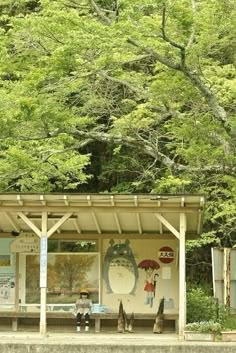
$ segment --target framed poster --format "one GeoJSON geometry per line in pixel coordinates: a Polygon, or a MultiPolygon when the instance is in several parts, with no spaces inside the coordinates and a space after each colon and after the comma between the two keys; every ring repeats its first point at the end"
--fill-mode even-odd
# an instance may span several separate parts
{"type": "Polygon", "coordinates": [[[0,255],[0,267],[10,267],[11,265],[11,255],[0,255]]]}
{"type": "Polygon", "coordinates": [[[15,274],[13,273],[9,273],[5,272],[4,274],[1,270],[0,277],[0,306],[4,305],[13,304],[14,304],[15,292],[15,274]]]}
{"type": "MultiPolygon", "coordinates": [[[[93,303],[99,303],[99,280],[100,276],[99,253],[48,253],[47,278],[47,304],[72,304],[78,299],[80,290],[82,288],[87,288],[93,303]]],[[[40,303],[40,287],[39,283],[40,275],[40,260],[39,255],[31,254],[26,254],[26,261],[25,292],[25,300],[26,304],[36,304],[40,303]]]]}

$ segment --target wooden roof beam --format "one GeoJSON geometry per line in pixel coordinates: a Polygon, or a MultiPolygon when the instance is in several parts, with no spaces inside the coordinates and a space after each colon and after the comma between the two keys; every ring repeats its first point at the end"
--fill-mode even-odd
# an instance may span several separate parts
{"type": "Polygon", "coordinates": [[[62,225],[71,217],[72,213],[65,213],[63,217],[56,222],[47,232],[48,237],[49,237],[62,225]]]}
{"type": "MultiPolygon", "coordinates": [[[[119,234],[122,234],[122,231],[119,218],[117,214],[118,213],[113,212],[113,216],[115,220],[116,226],[119,234]]],[[[115,206],[114,197],[113,195],[110,196],[111,204],[114,207],[115,206]]]]}
{"type": "Polygon", "coordinates": [[[42,204],[42,205],[46,206],[46,202],[44,196],[45,195],[40,195],[40,200],[42,204]]]}
{"type": "Polygon", "coordinates": [[[66,206],[69,206],[70,205],[68,200],[68,196],[67,195],[64,195],[63,199],[64,197],[64,202],[66,206]]]}
{"type": "MultiPolygon", "coordinates": [[[[202,226],[202,216],[203,218],[202,212],[198,212],[198,219],[197,230],[197,234],[200,234],[202,226]]],[[[203,197],[201,197],[200,200],[200,207],[203,208],[204,206],[204,204],[205,202],[203,197]]]]}
{"type": "Polygon", "coordinates": [[[79,224],[78,217],[76,218],[78,219],[73,219],[73,223],[76,229],[77,233],[81,234],[82,232],[79,224]]]}
{"type": "Polygon", "coordinates": [[[161,214],[157,213],[155,213],[155,217],[162,223],[164,224],[167,229],[169,229],[179,240],[180,235],[179,231],[174,228],[161,214]]]}
{"type": "MultiPolygon", "coordinates": [[[[142,234],[143,232],[141,222],[140,215],[137,211],[136,215],[136,219],[139,233],[142,234]]],[[[134,203],[136,207],[140,206],[138,204],[138,199],[136,195],[134,197],[134,203]]]]}
{"type": "Polygon", "coordinates": [[[26,223],[29,227],[30,228],[40,237],[41,237],[41,230],[37,228],[35,224],[22,212],[18,212],[18,216],[25,222],[23,223],[26,223]]]}
{"type": "MultiPolygon", "coordinates": [[[[60,234],[61,232],[60,228],[61,227],[57,228],[56,232],[60,234]]],[[[54,226],[56,223],[56,221],[53,221],[54,226]]]]}
{"type": "Polygon", "coordinates": [[[114,218],[115,220],[116,226],[118,230],[118,233],[121,234],[122,234],[122,231],[119,218],[117,214],[118,213],[113,213],[114,218]]]}
{"type": "MultiPolygon", "coordinates": [[[[90,207],[86,206],[73,206],[71,205],[66,207],[61,205],[57,206],[48,206],[50,205],[45,206],[39,205],[35,206],[31,205],[26,206],[14,205],[16,206],[11,205],[7,206],[0,206],[0,212],[29,212],[34,213],[38,212],[41,214],[42,211],[56,213],[72,212],[73,213],[88,213],[89,211],[93,211],[97,213],[110,213],[114,212],[131,213],[136,213],[137,209],[131,206],[115,206],[111,208],[111,206],[99,206],[91,205],[90,207]]],[[[158,211],[160,213],[178,213],[183,212],[183,207],[161,207],[158,211]]],[[[146,207],[140,206],[139,205],[138,210],[139,213],[153,213],[157,212],[157,207],[150,206],[146,207]]],[[[184,213],[195,213],[201,211],[201,207],[184,207],[184,213]]]]}
{"type": "MultiPolygon", "coordinates": [[[[161,221],[159,223],[159,233],[162,234],[163,234],[163,225],[161,221]]],[[[161,200],[158,200],[158,208],[162,207],[161,206],[161,200]]]]}
{"type": "Polygon", "coordinates": [[[13,227],[15,231],[20,233],[20,229],[17,223],[13,218],[8,212],[4,212],[4,214],[9,221],[12,226],[13,227]]]}
{"type": "Polygon", "coordinates": [[[139,213],[136,213],[136,219],[139,232],[141,235],[143,232],[141,222],[140,216],[139,213]]]}
{"type": "Polygon", "coordinates": [[[92,217],[98,233],[101,234],[102,233],[101,230],[100,226],[97,219],[95,212],[92,212],[92,217]]]}
{"type": "Polygon", "coordinates": [[[19,205],[23,206],[24,203],[23,202],[20,195],[17,195],[17,201],[19,205]]]}

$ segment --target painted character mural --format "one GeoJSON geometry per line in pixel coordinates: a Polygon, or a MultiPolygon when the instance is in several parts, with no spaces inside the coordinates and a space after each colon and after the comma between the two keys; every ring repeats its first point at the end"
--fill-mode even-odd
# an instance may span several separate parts
{"type": "Polygon", "coordinates": [[[110,239],[110,245],[107,250],[104,258],[103,271],[103,277],[107,287],[107,292],[111,293],[134,294],[136,289],[137,282],[139,275],[137,266],[132,250],[130,246],[130,241],[126,239],[123,243],[120,241],[115,243],[114,239],[110,239]]]}
{"type": "Polygon", "coordinates": [[[157,279],[158,279],[159,275],[157,271],[160,267],[160,265],[154,260],[148,259],[144,259],[146,260],[142,260],[138,265],[138,268],[146,270],[145,271],[145,282],[144,291],[146,292],[146,296],[144,304],[149,306],[152,307],[153,305],[153,300],[155,296],[157,279]]]}

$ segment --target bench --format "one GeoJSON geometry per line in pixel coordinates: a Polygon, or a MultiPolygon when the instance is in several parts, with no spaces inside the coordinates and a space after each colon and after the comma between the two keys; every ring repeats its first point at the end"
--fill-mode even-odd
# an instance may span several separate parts
{"type": "MultiPolygon", "coordinates": [[[[91,314],[91,318],[96,320],[95,321],[95,332],[100,332],[101,322],[101,320],[117,320],[118,318],[118,314],[116,313],[101,313],[97,314],[93,313],[95,314],[91,314]]],[[[155,314],[151,313],[134,313],[134,321],[139,320],[153,320],[153,324],[154,324],[156,317],[156,312],[155,314]]],[[[179,318],[178,314],[171,314],[167,313],[163,315],[163,320],[166,321],[172,320],[175,324],[175,330],[177,333],[178,329],[178,318],[179,318]]],[[[130,314],[127,314],[128,317],[130,317],[130,314]]]]}
{"type": "MultiPolygon", "coordinates": [[[[26,318],[31,319],[40,319],[40,312],[24,312],[8,311],[0,312],[0,318],[10,318],[12,323],[12,330],[15,332],[18,328],[18,320],[26,318]]],[[[90,318],[95,321],[95,332],[100,332],[101,328],[101,320],[114,320],[118,319],[118,313],[91,313],[90,318]]],[[[75,320],[74,315],[70,312],[56,312],[48,311],[46,315],[47,319],[66,319],[75,320]]],[[[156,314],[146,313],[134,313],[134,320],[151,320],[155,321],[156,314]]],[[[178,331],[178,314],[164,314],[164,320],[173,320],[175,323],[175,330],[178,331]]]]}

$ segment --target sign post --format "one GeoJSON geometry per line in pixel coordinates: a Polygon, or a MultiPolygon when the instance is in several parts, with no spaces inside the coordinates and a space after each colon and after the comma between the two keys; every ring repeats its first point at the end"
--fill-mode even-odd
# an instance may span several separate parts
{"type": "Polygon", "coordinates": [[[42,236],[40,244],[40,288],[46,288],[47,286],[47,236],[43,235],[42,236]]]}
{"type": "Polygon", "coordinates": [[[46,334],[46,302],[47,282],[47,236],[44,235],[46,234],[42,234],[42,236],[40,240],[40,283],[41,299],[40,312],[41,310],[40,317],[40,332],[42,335],[46,334]]]}
{"type": "Polygon", "coordinates": [[[47,282],[47,245],[48,241],[47,236],[48,238],[47,225],[47,212],[42,212],[42,230],[40,238],[40,290],[41,294],[40,299],[40,334],[45,335],[46,333],[46,304],[47,282]]]}

